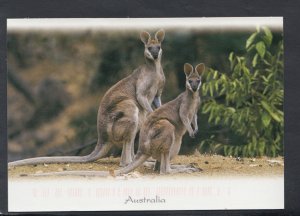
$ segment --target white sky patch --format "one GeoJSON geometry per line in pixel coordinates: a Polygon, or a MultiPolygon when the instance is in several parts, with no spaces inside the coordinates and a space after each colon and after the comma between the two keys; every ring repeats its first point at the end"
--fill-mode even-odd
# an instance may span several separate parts
{"type": "Polygon", "coordinates": [[[274,30],[282,31],[283,25],[283,17],[229,17],[208,18],[202,17],[204,18],[67,18],[69,19],[61,18],[60,19],[54,18],[35,18],[13,19],[7,19],[7,28],[8,32],[13,31],[32,31],[36,30],[59,31],[72,31],[95,30],[139,30],[145,28],[149,29],[156,28],[177,28],[188,29],[211,30],[221,29],[230,30],[252,30],[257,27],[262,26],[266,26],[274,30]]]}

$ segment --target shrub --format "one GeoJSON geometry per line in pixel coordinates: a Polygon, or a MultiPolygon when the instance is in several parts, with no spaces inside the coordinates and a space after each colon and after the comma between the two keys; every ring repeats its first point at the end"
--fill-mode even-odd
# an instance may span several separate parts
{"type": "Polygon", "coordinates": [[[204,79],[206,80],[202,86],[202,93],[205,99],[201,111],[203,118],[207,118],[211,132],[207,138],[200,143],[200,150],[209,147],[222,151],[225,155],[242,156],[252,157],[265,155],[270,156],[276,156],[283,153],[283,128],[284,124],[283,103],[283,41],[281,40],[275,44],[271,31],[267,28],[261,28],[254,33],[247,39],[245,49],[247,50],[243,56],[239,56],[232,52],[229,56],[230,67],[230,71],[226,73],[222,73],[213,69],[209,69],[205,75],[204,79]],[[219,137],[234,137],[228,141],[219,137]],[[217,128],[217,131],[213,131],[212,128],[217,128]]]}

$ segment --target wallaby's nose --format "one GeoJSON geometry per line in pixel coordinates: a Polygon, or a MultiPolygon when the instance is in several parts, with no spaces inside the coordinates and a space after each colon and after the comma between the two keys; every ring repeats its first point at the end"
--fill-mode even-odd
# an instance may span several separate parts
{"type": "Polygon", "coordinates": [[[158,47],[150,47],[148,48],[150,52],[154,59],[157,59],[159,54],[160,48],[158,47]]]}

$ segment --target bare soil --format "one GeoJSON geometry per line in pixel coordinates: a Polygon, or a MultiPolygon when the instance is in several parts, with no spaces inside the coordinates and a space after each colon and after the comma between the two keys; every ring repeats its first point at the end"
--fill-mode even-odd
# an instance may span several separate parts
{"type": "MultiPolygon", "coordinates": [[[[229,176],[258,176],[262,177],[266,176],[283,176],[284,170],[284,161],[283,157],[270,158],[266,157],[256,158],[240,158],[226,157],[218,155],[193,155],[187,156],[179,155],[172,162],[172,164],[189,164],[195,167],[201,168],[202,172],[186,173],[180,173],[175,175],[180,176],[229,176]]],[[[91,163],[67,164],[47,164],[23,166],[10,168],[8,173],[10,178],[19,178],[28,174],[74,170],[114,170],[119,168],[119,164],[120,158],[108,157],[91,163]]],[[[135,169],[134,175],[138,176],[146,176],[155,177],[159,175],[159,174],[148,167],[143,166],[135,169]]]]}

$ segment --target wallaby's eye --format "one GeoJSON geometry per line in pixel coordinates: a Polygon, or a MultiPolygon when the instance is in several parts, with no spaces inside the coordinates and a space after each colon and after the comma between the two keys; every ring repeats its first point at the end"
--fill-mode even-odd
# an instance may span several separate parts
{"type": "Polygon", "coordinates": [[[192,81],[192,80],[188,80],[188,81],[191,85],[192,81]]]}
{"type": "Polygon", "coordinates": [[[161,47],[159,46],[157,48],[159,51],[161,47]]]}
{"type": "Polygon", "coordinates": [[[198,84],[201,80],[202,79],[197,79],[198,84]]]}
{"type": "Polygon", "coordinates": [[[150,52],[152,48],[150,47],[148,47],[148,49],[150,52]]]}

